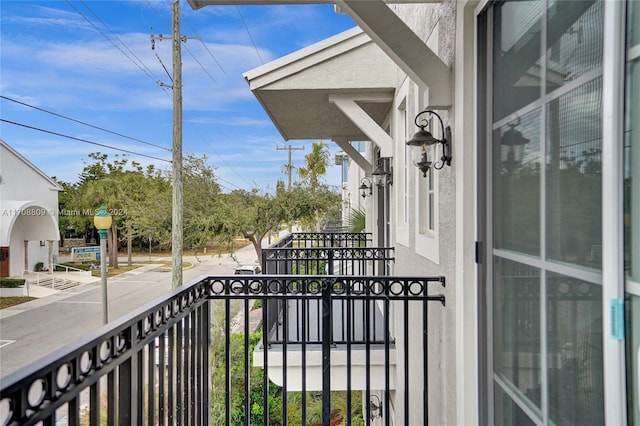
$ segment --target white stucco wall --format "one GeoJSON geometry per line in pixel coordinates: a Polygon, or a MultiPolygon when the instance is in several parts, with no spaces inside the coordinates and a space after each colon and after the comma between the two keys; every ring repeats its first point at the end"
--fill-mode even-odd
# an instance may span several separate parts
{"type": "MultiPolygon", "coordinates": [[[[49,241],[59,241],[58,222],[58,192],[61,188],[20,154],[4,142],[0,140],[0,246],[10,248],[9,276],[19,276],[25,268],[25,254],[28,254],[27,270],[33,270],[37,262],[42,262],[47,266],[49,254],[49,241]],[[25,253],[25,241],[29,241],[27,250],[25,253]],[[45,246],[40,246],[40,241],[44,241],[45,246]]],[[[57,244],[53,243],[53,255],[58,256],[57,244]]]]}
{"type": "MultiPolygon", "coordinates": [[[[394,183],[403,178],[405,166],[409,169],[408,195],[409,201],[408,241],[399,244],[395,241],[396,231],[392,232],[396,249],[394,274],[400,276],[445,276],[447,281],[446,288],[440,288],[435,285],[429,289],[431,293],[444,293],[447,305],[443,307],[436,303],[430,305],[428,321],[429,326],[428,333],[429,420],[431,424],[453,425],[460,424],[456,380],[457,376],[456,355],[456,325],[457,321],[455,284],[456,270],[456,151],[451,166],[429,172],[437,174],[438,222],[438,256],[432,260],[424,256],[425,248],[416,245],[424,244],[423,237],[419,237],[416,219],[418,195],[416,188],[423,176],[409,159],[409,165],[398,154],[402,149],[403,140],[394,140],[396,156],[394,160],[394,183]]],[[[446,64],[452,67],[455,56],[456,24],[456,1],[435,4],[402,4],[390,6],[407,24],[446,64]]],[[[422,354],[418,351],[410,353],[411,389],[409,406],[422,406],[422,392],[414,391],[422,387],[422,354]]],[[[415,84],[410,84],[406,107],[407,118],[411,123],[418,112],[429,104],[415,84]]],[[[422,336],[422,313],[414,310],[407,324],[410,336],[422,336]]],[[[405,344],[402,340],[404,321],[397,309],[395,321],[397,325],[396,336],[400,348],[405,344]]],[[[446,126],[455,126],[452,106],[451,110],[437,110],[446,126]]],[[[421,413],[415,410],[405,424],[422,424],[421,413]]],[[[392,220],[398,220],[398,209],[396,193],[392,198],[392,220]]],[[[406,78],[406,74],[398,72],[398,90],[406,78]]],[[[402,404],[402,386],[398,387],[396,404],[402,404]]],[[[405,125],[392,120],[392,135],[397,134],[394,126],[405,125]]],[[[417,131],[409,124],[407,138],[417,131]]],[[[397,359],[403,359],[400,353],[397,359]]],[[[406,419],[396,419],[402,422],[406,419]]]]}

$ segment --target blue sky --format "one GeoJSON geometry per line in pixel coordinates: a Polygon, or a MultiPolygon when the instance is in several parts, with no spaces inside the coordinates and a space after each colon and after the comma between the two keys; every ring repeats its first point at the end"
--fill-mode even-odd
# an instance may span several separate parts
{"type": "MultiPolygon", "coordinates": [[[[161,168],[170,168],[170,164],[158,159],[171,159],[171,152],[153,145],[170,148],[172,143],[172,91],[156,82],[171,85],[171,0],[102,1],[86,0],[50,1],[1,1],[0,5],[0,117],[5,120],[154,157],[128,156],[144,165],[152,163],[161,168]],[[18,102],[127,136],[132,140],[47,113],[18,102]],[[155,50],[151,48],[151,33],[170,38],[155,42],[155,50]]],[[[209,163],[215,167],[221,183],[227,189],[259,187],[263,190],[273,190],[278,179],[287,180],[281,169],[287,161],[287,151],[276,151],[276,145],[306,146],[306,151],[293,151],[293,165],[303,165],[303,155],[310,150],[311,141],[284,141],[250,91],[241,73],[355,26],[349,16],[336,14],[332,5],[246,6],[209,6],[195,11],[181,0],[182,35],[195,38],[187,41],[182,50],[184,123],[183,152],[209,156],[209,163]]],[[[117,151],[4,122],[0,123],[0,137],[49,175],[67,182],[75,182],[90,152],[104,152],[113,158],[117,151]]],[[[339,185],[339,169],[335,165],[327,174],[328,184],[339,185]]],[[[329,142],[332,155],[339,149],[329,142]]]]}

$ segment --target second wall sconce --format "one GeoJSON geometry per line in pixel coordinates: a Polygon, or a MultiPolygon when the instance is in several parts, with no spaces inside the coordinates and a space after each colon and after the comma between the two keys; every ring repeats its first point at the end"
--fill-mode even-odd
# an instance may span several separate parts
{"type": "Polygon", "coordinates": [[[416,126],[420,128],[406,144],[412,148],[415,165],[422,171],[425,178],[431,166],[438,170],[443,168],[445,164],[450,166],[452,158],[451,147],[451,130],[450,126],[445,127],[441,118],[437,113],[431,110],[424,110],[417,114],[414,121],[416,126]],[[440,123],[443,135],[442,139],[437,139],[426,129],[430,124],[426,117],[421,119],[419,118],[427,113],[435,116],[440,123]],[[439,161],[434,163],[429,159],[427,147],[437,143],[442,145],[442,155],[439,161]]]}
{"type": "Polygon", "coordinates": [[[387,157],[378,159],[376,167],[372,173],[375,185],[379,187],[382,187],[386,185],[393,185],[392,173],[387,157]]]}
{"type": "Polygon", "coordinates": [[[372,186],[371,181],[367,178],[362,178],[361,180],[361,184],[359,188],[362,198],[365,198],[372,195],[373,191],[372,190],[372,186]]]}

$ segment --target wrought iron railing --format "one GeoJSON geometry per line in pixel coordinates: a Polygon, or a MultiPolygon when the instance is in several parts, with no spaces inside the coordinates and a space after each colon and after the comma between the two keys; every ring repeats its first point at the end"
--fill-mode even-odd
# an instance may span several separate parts
{"type": "MultiPolygon", "coordinates": [[[[313,275],[384,276],[390,274],[391,265],[394,260],[394,249],[389,247],[367,247],[371,234],[359,233],[293,233],[263,250],[262,269],[266,274],[289,275],[313,275]]],[[[269,331],[271,340],[277,342],[298,343],[304,340],[308,342],[321,342],[323,333],[321,300],[287,300],[274,298],[268,301],[269,313],[265,320],[265,329],[269,331]],[[286,333],[283,326],[284,321],[288,322],[286,333]]],[[[348,331],[353,342],[363,341],[366,326],[372,342],[384,343],[384,331],[381,326],[383,318],[383,313],[378,305],[370,301],[334,299],[332,303],[333,327],[330,331],[332,341],[346,342],[348,331]]]]}
{"type": "MultiPolygon", "coordinates": [[[[424,278],[330,276],[234,276],[204,278],[101,328],[89,336],[56,352],[17,372],[0,379],[0,425],[56,424],[59,420],[71,425],[128,425],[182,424],[186,425],[315,424],[329,425],[341,416],[348,425],[357,419],[366,424],[378,416],[391,424],[390,413],[404,413],[401,418],[428,417],[427,333],[410,333],[410,324],[426,331],[429,301],[444,303],[444,295],[430,293],[430,285],[444,285],[444,277],[424,278]],[[321,300],[322,338],[316,342],[307,341],[305,333],[297,344],[273,341],[252,329],[253,306],[257,300],[262,306],[261,318],[264,324],[269,313],[267,301],[275,299],[297,301],[321,300]],[[361,301],[365,311],[380,306],[383,332],[382,342],[375,342],[365,325],[362,340],[356,341],[349,328],[339,342],[332,337],[334,303],[342,300],[350,302],[361,301]],[[311,353],[317,349],[321,352],[320,382],[313,382],[311,353]],[[271,349],[280,349],[279,373],[273,374],[276,362],[271,349]],[[422,404],[409,403],[412,392],[420,392],[422,404]],[[416,348],[420,348],[425,355],[416,358],[416,348]],[[393,327],[390,319],[392,311],[396,320],[393,327]],[[280,387],[269,382],[279,378],[280,387]],[[258,348],[252,357],[252,348],[257,342],[258,348]],[[262,369],[252,368],[252,364],[262,364],[262,369]],[[374,352],[376,346],[382,346],[382,352],[374,352]],[[288,374],[296,369],[302,374],[288,374]]],[[[287,312],[282,330],[287,333],[287,312]]],[[[371,321],[372,315],[364,315],[363,322],[371,321]]]]}
{"type": "Polygon", "coordinates": [[[331,247],[366,247],[372,240],[372,233],[326,232],[295,232],[287,235],[283,238],[268,247],[268,249],[289,247],[290,248],[296,248],[331,247]]]}

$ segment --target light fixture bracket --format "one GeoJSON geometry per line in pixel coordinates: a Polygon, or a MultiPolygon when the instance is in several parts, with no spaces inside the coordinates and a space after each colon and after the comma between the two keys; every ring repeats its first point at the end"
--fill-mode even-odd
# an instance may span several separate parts
{"type": "Polygon", "coordinates": [[[445,165],[451,166],[452,154],[451,142],[452,138],[450,125],[445,127],[441,117],[435,111],[429,110],[424,110],[417,114],[414,120],[415,125],[420,128],[406,144],[411,147],[419,149],[420,154],[415,163],[418,168],[422,171],[424,178],[432,165],[435,169],[441,170],[445,165]],[[442,132],[442,139],[438,139],[433,136],[431,132],[424,129],[430,126],[429,121],[423,117],[426,113],[436,117],[440,124],[442,132]],[[433,162],[428,160],[427,147],[434,144],[440,144],[442,147],[442,154],[438,162],[433,162]]]}

